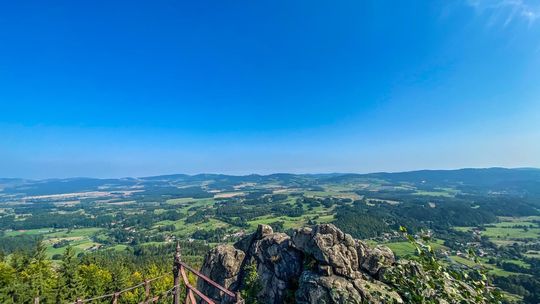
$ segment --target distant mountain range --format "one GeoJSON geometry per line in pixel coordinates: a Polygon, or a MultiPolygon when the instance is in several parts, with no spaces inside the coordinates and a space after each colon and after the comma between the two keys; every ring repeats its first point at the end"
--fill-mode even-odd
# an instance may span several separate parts
{"type": "Polygon", "coordinates": [[[178,174],[143,177],[111,178],[104,179],[96,178],[71,178],[38,180],[9,178],[0,178],[0,193],[23,193],[29,195],[43,195],[87,191],[95,191],[106,188],[110,189],[127,187],[139,185],[158,185],[162,183],[180,182],[185,183],[215,183],[224,184],[255,183],[278,183],[289,184],[293,183],[304,184],[358,182],[377,179],[395,183],[405,183],[441,186],[448,185],[456,185],[484,187],[497,187],[503,185],[508,188],[517,183],[520,187],[533,188],[540,193],[540,169],[534,168],[518,168],[514,169],[502,168],[489,168],[477,169],[467,168],[455,170],[423,170],[391,173],[383,172],[363,174],[349,173],[309,174],[299,174],[279,173],[266,175],[252,174],[243,176],[219,174],[198,174],[194,175],[178,174]]]}

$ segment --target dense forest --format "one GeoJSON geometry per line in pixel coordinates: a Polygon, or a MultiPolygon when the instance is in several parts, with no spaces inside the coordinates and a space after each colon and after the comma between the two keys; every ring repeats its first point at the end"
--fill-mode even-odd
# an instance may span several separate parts
{"type": "MultiPolygon", "coordinates": [[[[110,250],[92,253],[76,253],[70,245],[66,246],[56,262],[47,257],[45,245],[40,239],[32,250],[23,250],[12,253],[8,259],[5,255],[0,257],[0,303],[33,303],[36,297],[43,303],[70,303],[78,299],[84,299],[112,293],[139,284],[147,279],[158,279],[152,281],[151,290],[152,294],[159,295],[173,286],[173,279],[172,266],[174,246],[170,245],[135,247],[122,252],[110,250]]],[[[201,258],[209,249],[208,245],[197,242],[182,242],[183,259],[195,266],[200,264],[201,258]]],[[[120,303],[138,303],[145,299],[144,289],[138,288],[123,294],[120,303]]],[[[111,299],[105,299],[103,303],[109,303],[111,299]]]]}
{"type": "MultiPolygon", "coordinates": [[[[333,223],[353,237],[387,245],[401,258],[415,257],[415,250],[407,245],[398,232],[403,225],[412,235],[427,233],[436,241],[433,245],[437,256],[449,267],[457,269],[472,267],[465,258],[467,252],[475,252],[491,283],[506,293],[508,302],[539,303],[540,293],[540,169],[503,169],[495,168],[446,171],[421,171],[400,173],[297,175],[288,174],[235,176],[217,175],[177,175],[122,179],[76,179],[36,181],[12,179],[0,179],[0,298],[3,303],[27,303],[37,295],[51,303],[60,303],[69,298],[90,296],[114,291],[153,276],[170,273],[173,243],[181,241],[183,254],[193,265],[199,266],[206,251],[220,243],[233,242],[251,232],[261,223],[268,224],[278,231],[289,233],[295,228],[322,223],[333,223]]],[[[161,286],[166,286],[172,277],[167,275],[161,286]]],[[[132,299],[142,296],[134,294],[132,299]]]]}

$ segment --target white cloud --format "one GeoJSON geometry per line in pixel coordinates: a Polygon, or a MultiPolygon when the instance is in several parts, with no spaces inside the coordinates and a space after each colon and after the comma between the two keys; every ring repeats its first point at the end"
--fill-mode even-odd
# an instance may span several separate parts
{"type": "Polygon", "coordinates": [[[490,24],[502,22],[504,26],[506,26],[516,19],[524,20],[528,22],[530,25],[540,18],[540,3],[533,4],[524,0],[467,0],[468,4],[476,9],[480,13],[489,15],[490,20],[490,24]]]}

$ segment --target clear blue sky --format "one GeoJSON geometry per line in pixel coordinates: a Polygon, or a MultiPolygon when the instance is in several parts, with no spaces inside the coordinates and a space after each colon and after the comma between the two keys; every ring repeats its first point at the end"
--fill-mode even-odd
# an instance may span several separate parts
{"type": "Polygon", "coordinates": [[[520,0],[431,1],[126,1],[4,1],[0,10],[0,176],[37,178],[80,176],[114,177],[180,173],[363,172],[442,168],[502,166],[513,167],[529,166],[540,167],[540,2],[520,0]]]}

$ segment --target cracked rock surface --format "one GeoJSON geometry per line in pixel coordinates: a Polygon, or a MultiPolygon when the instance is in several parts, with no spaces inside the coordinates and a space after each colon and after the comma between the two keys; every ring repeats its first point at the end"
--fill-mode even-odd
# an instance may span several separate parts
{"type": "MultiPolygon", "coordinates": [[[[260,225],[255,233],[245,237],[233,245],[220,245],[209,252],[206,256],[201,272],[232,291],[241,290],[246,265],[254,265],[262,287],[258,295],[259,301],[265,303],[378,303],[389,301],[395,303],[404,303],[399,295],[378,279],[380,273],[396,261],[390,248],[382,246],[371,248],[364,242],[354,239],[331,224],[324,224],[306,228],[297,229],[291,237],[283,233],[275,233],[269,225],[260,225]]],[[[220,293],[206,283],[200,281],[197,288],[220,303],[228,303],[220,293]]]]}

